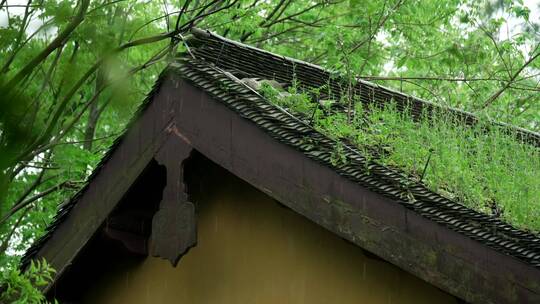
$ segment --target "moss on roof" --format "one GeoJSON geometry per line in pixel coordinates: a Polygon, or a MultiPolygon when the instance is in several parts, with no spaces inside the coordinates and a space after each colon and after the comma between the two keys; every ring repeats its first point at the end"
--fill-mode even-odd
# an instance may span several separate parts
{"type": "MultiPolygon", "coordinates": [[[[394,102],[389,102],[383,106],[369,105],[358,102],[358,96],[336,100],[316,100],[320,95],[321,88],[303,89],[294,81],[287,93],[264,80],[258,91],[270,101],[315,127],[319,131],[337,140],[343,140],[359,149],[363,154],[384,165],[400,170],[413,180],[423,182],[429,189],[479,212],[499,218],[517,227],[535,232],[540,231],[540,149],[521,141],[514,130],[482,120],[473,125],[468,125],[444,111],[426,113],[414,119],[407,110],[399,110],[394,102]]],[[[333,156],[333,162],[346,162],[341,155],[338,145],[333,156]]]]}
{"type": "MultiPolygon", "coordinates": [[[[236,43],[227,41],[217,36],[210,35],[203,37],[203,43],[192,49],[194,56],[184,56],[177,66],[178,75],[213,97],[215,102],[220,103],[260,128],[272,138],[302,153],[308,158],[330,168],[341,176],[357,185],[384,197],[391,203],[401,204],[408,210],[479,242],[501,253],[507,254],[536,267],[540,267],[540,235],[510,225],[498,216],[489,215],[477,211],[427,188],[423,183],[400,170],[381,163],[374,148],[363,150],[346,138],[339,139],[318,127],[315,122],[318,111],[301,115],[302,109],[320,109],[323,114],[344,113],[347,118],[354,119],[354,111],[347,111],[349,103],[353,98],[343,99],[343,77],[334,77],[325,70],[304,64],[297,64],[293,61],[236,43]],[[274,92],[278,98],[272,103],[258,91],[263,82],[281,88],[274,92]],[[297,110],[288,108],[284,97],[296,101],[289,104],[297,110]],[[260,85],[252,85],[248,78],[257,79],[260,85]],[[282,87],[288,87],[292,92],[283,92],[282,87]],[[320,106],[311,106],[316,100],[320,106]]],[[[351,92],[353,97],[359,96],[366,112],[371,108],[383,110],[385,105],[395,104],[398,109],[416,120],[440,112],[453,119],[459,124],[473,126],[481,123],[478,118],[462,111],[442,107],[369,83],[360,81],[351,92]]],[[[540,134],[495,123],[491,123],[517,138],[540,148],[540,134]]]]}

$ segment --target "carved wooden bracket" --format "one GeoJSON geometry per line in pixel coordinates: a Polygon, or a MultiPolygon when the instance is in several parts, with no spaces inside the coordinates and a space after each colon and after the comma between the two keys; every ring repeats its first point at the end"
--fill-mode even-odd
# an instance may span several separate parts
{"type": "Polygon", "coordinates": [[[177,136],[178,130],[172,125],[173,130],[167,141],[158,152],[155,158],[157,162],[166,167],[167,171],[167,183],[164,189],[163,196],[159,209],[154,216],[152,223],[152,229],[150,247],[150,255],[157,256],[169,260],[173,266],[176,266],[181,257],[191,248],[195,246],[197,241],[197,237],[195,207],[193,203],[188,201],[188,197],[186,192],[183,173],[183,163],[190,155],[192,148],[181,136],[177,136]]]}

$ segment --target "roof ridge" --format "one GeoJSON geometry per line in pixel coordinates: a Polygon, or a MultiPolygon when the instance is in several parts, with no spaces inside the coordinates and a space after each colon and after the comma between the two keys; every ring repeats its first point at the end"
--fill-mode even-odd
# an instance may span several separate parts
{"type": "MultiPolygon", "coordinates": [[[[357,83],[372,89],[379,89],[383,90],[385,94],[390,94],[395,100],[396,96],[409,102],[421,104],[420,107],[430,110],[439,110],[448,111],[454,115],[464,120],[468,125],[472,125],[480,120],[479,116],[473,113],[461,109],[439,104],[398,91],[394,89],[371,82],[355,76],[357,83]]],[[[197,28],[192,28],[191,33],[197,38],[205,40],[213,40],[228,44],[238,48],[247,49],[251,51],[285,61],[291,63],[317,70],[330,75],[343,76],[340,72],[304,61],[275,53],[226,38],[210,31],[197,28]]],[[[518,133],[518,138],[528,143],[540,148],[540,133],[520,127],[491,119],[486,120],[496,126],[505,128],[518,133]]],[[[223,47],[218,54],[217,60],[214,64],[218,65],[222,55],[223,47]]],[[[213,54],[205,54],[205,59],[211,59],[213,54]]]]}

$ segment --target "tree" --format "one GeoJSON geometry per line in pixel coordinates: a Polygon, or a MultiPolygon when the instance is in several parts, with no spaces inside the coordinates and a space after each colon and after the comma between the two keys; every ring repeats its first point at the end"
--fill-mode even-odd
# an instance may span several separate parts
{"type": "Polygon", "coordinates": [[[540,130],[539,76],[540,54],[539,24],[530,19],[531,10],[520,1],[424,0],[320,0],[205,0],[199,1],[69,0],[29,0],[25,5],[14,5],[6,0],[0,0],[0,25],[0,58],[0,265],[12,269],[25,248],[42,233],[54,214],[58,204],[66,200],[83,185],[86,178],[113,140],[118,135],[165,65],[174,59],[176,52],[185,50],[184,38],[195,25],[233,39],[374,81],[417,96],[534,130],[540,130]]]}
{"type": "Polygon", "coordinates": [[[0,106],[3,110],[0,114],[0,225],[0,253],[6,259],[6,250],[18,251],[24,248],[43,231],[59,203],[70,197],[82,184],[106,148],[122,130],[128,118],[149,89],[161,69],[174,57],[177,50],[185,48],[183,38],[193,26],[217,29],[237,39],[252,36],[262,41],[260,36],[293,18],[313,18],[314,12],[340,3],[326,0],[312,6],[311,1],[284,1],[263,3],[259,1],[185,1],[176,6],[168,2],[108,1],[51,1],[30,2],[21,6],[13,6],[4,1],[0,8],[7,13],[8,26],[1,29],[0,53],[5,60],[0,70],[0,106]],[[255,31],[254,23],[264,21],[274,24],[264,24],[265,31],[255,31]],[[31,23],[40,25],[35,29],[30,28],[31,23]],[[21,9],[18,14],[11,13],[16,9],[21,9]],[[276,12],[264,15],[271,10],[276,12]]]}

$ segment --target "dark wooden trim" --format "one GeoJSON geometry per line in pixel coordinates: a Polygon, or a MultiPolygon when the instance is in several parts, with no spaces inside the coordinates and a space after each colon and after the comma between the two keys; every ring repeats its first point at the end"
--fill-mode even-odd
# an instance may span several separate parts
{"type": "Polygon", "coordinates": [[[161,257],[170,261],[173,266],[176,266],[180,259],[188,250],[196,245],[197,239],[197,234],[195,214],[195,207],[193,203],[188,201],[183,173],[183,162],[189,158],[192,149],[187,143],[184,138],[177,136],[177,130],[175,125],[170,125],[171,135],[162,148],[157,153],[155,159],[167,168],[167,184],[165,187],[162,200],[160,204],[160,208],[154,216],[152,223],[152,228],[150,246],[150,251],[151,255],[161,257]]]}
{"type": "Polygon", "coordinates": [[[147,238],[140,235],[122,230],[115,229],[110,227],[104,227],[104,233],[109,239],[120,241],[128,250],[134,254],[146,256],[148,253],[147,242],[147,238]]]}
{"type": "Polygon", "coordinates": [[[234,174],[297,212],[346,239],[436,286],[471,303],[540,303],[540,271],[511,256],[504,255],[482,244],[419,215],[394,201],[372,192],[338,175],[335,171],[308,158],[304,154],[275,140],[251,122],[242,118],[224,105],[188,83],[184,81],[180,87],[181,94],[175,95],[175,100],[182,108],[176,118],[179,136],[187,139],[193,147],[234,174]]]}
{"type": "Polygon", "coordinates": [[[178,82],[170,81],[162,86],[155,99],[148,107],[141,116],[131,127],[124,136],[121,143],[117,146],[111,156],[98,173],[90,182],[88,187],[78,200],[67,218],[57,226],[50,238],[39,250],[35,257],[36,259],[45,258],[56,271],[53,282],[43,290],[47,292],[57,279],[62,275],[91,238],[98,230],[129,188],[168,139],[175,141],[180,140],[177,136],[170,135],[174,132],[174,115],[179,110],[170,95],[178,86],[178,82]]]}

